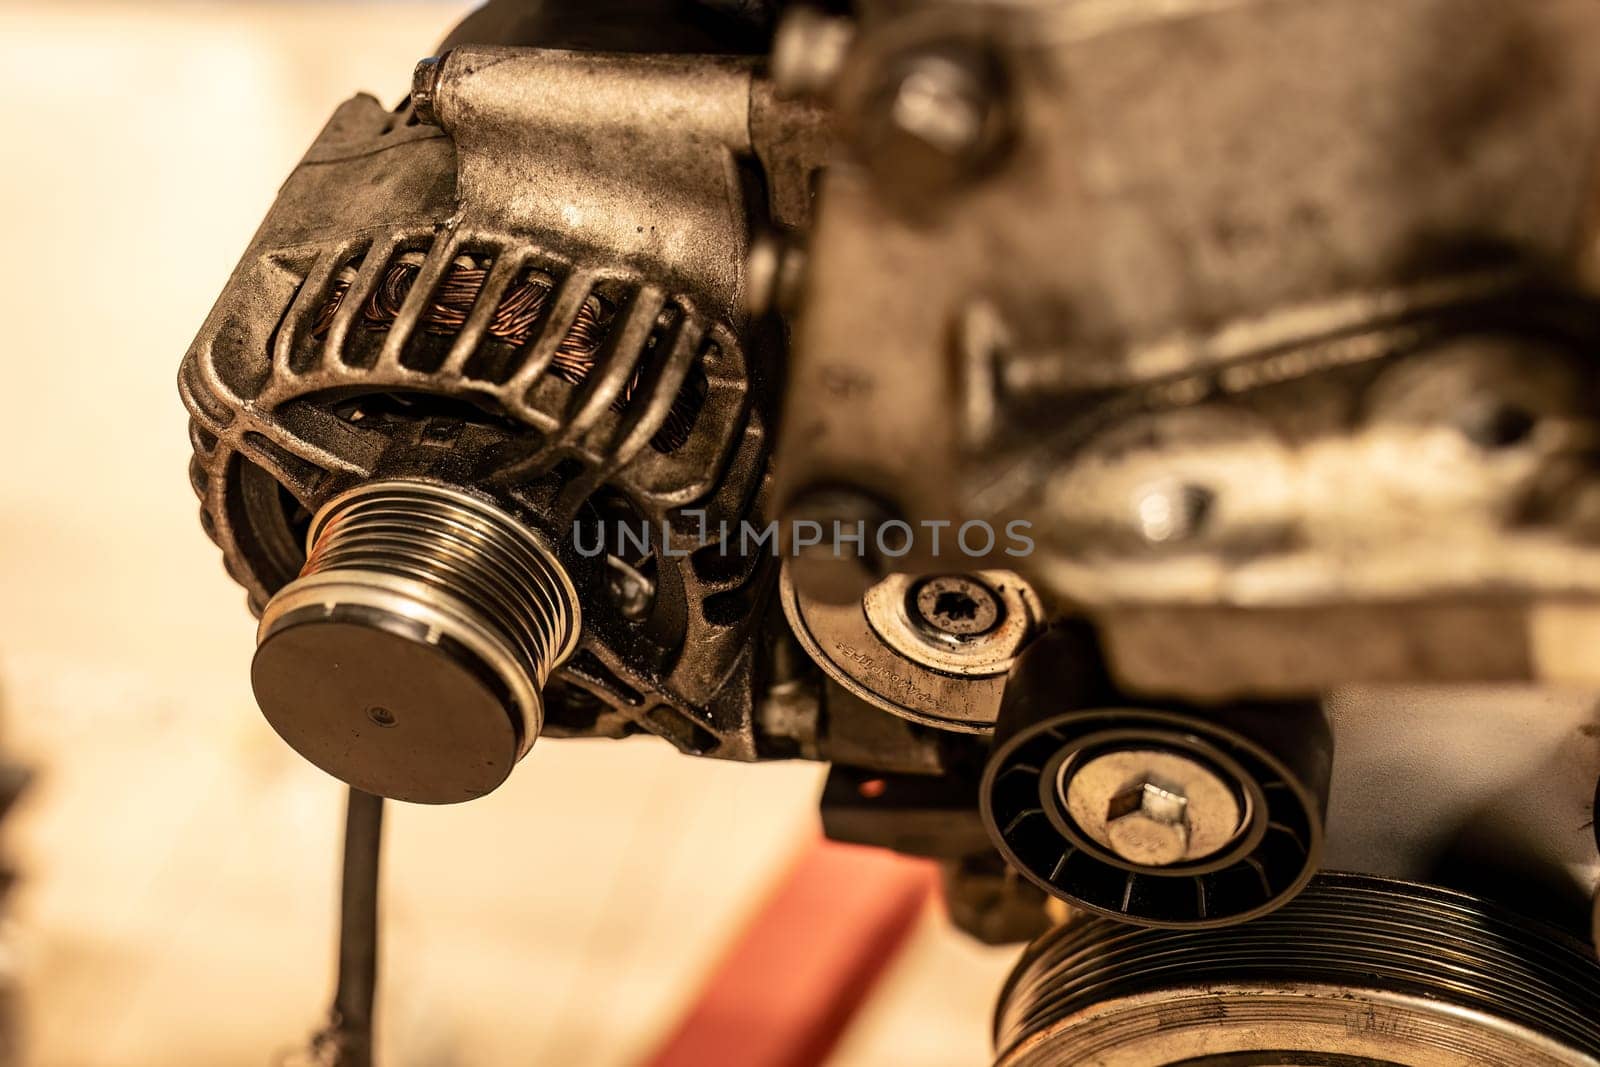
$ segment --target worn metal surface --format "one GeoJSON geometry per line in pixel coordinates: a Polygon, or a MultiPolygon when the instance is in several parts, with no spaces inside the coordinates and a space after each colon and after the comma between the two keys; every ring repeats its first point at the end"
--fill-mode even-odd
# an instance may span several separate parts
{"type": "Polygon", "coordinates": [[[985,733],[992,730],[1006,685],[1006,674],[1020,649],[1043,623],[1043,612],[1033,591],[1011,571],[986,571],[970,576],[936,576],[927,582],[950,584],[960,579],[986,599],[988,618],[982,629],[960,634],[938,631],[915,617],[917,593],[926,585],[901,574],[890,574],[853,602],[835,604],[801,593],[792,576],[793,567],[785,567],[781,583],[782,606],[797,640],[820,668],[839,685],[876,708],[921,724],[964,733],[985,733]]]}
{"type": "Polygon", "coordinates": [[[751,153],[750,130],[752,59],[699,56],[621,56],[550,50],[464,47],[452,50],[441,60],[433,110],[457,147],[462,222],[512,232],[556,234],[571,253],[614,269],[627,269],[670,291],[692,294],[706,315],[738,325],[739,268],[745,251],[749,209],[738,168],[751,153]]]}
{"type": "Polygon", "coordinates": [[[766,556],[699,541],[700,531],[763,514],[767,404],[739,337],[738,290],[751,205],[740,169],[749,154],[750,61],[459,49],[440,64],[431,107],[443,130],[423,124],[409,104],[389,113],[364,96],[343,105],[288,182],[185,361],[179,383],[192,416],[196,458],[191,471],[206,526],[257,609],[300,569],[304,517],[343,490],[377,476],[417,477],[480,489],[548,537],[577,584],[587,617],[580,646],[550,692],[549,733],[657,732],[688,752],[753,758],[751,631],[772,570],[766,556]],[[608,593],[607,569],[575,554],[573,522],[650,526],[654,591],[649,617],[608,593]],[[534,301],[524,326],[507,325],[511,299],[534,301]],[[522,186],[532,167],[543,180],[522,186]]]}
{"type": "Polygon", "coordinates": [[[1600,876],[1600,853],[1596,846],[1595,784],[1600,780],[1600,700],[1588,692],[1509,687],[1363,687],[1336,691],[1327,702],[1337,752],[1329,791],[1325,865],[1444,886],[1519,907],[1576,932],[1586,932],[1588,909],[1600,876]]]}
{"type": "Polygon", "coordinates": [[[1320,862],[1334,743],[1324,709],[1310,702],[1240,702],[1221,707],[1140,704],[1121,696],[1112,685],[1087,628],[1062,626],[1043,634],[1020,655],[1011,673],[995,731],[995,744],[977,791],[981,814],[1001,855],[1033,883],[1071,907],[1129,923],[1169,927],[1223,926],[1253,921],[1290,901],[1307,883],[1320,862]],[[1189,788],[1197,802],[1193,825],[1186,828],[1181,853],[1168,843],[1121,840],[1112,827],[1123,793],[1148,781],[1164,789],[1172,799],[1189,788]],[[1090,776],[1074,791],[1073,782],[1086,770],[1090,776]]]}
{"type": "MultiPolygon", "coordinates": [[[[1594,510],[1600,495],[1591,230],[1595,148],[1600,129],[1600,10],[1582,0],[1374,0],[1143,4],[1109,1],[1055,5],[867,6],[845,55],[824,81],[847,138],[812,232],[778,460],[780,509],[820,485],[855,488],[907,520],[1030,519],[1040,546],[1021,568],[1042,593],[1070,600],[1102,623],[1118,676],[1133,689],[1205,697],[1307,693],[1350,680],[1535,679],[1593,683],[1600,554],[1594,510]],[[921,123],[954,145],[982,113],[1002,127],[966,170],[905,163],[918,152],[882,130],[921,123]],[[912,80],[915,108],[882,88],[912,80]]],[[[940,562],[923,554],[904,569],[932,573],[940,562]]]]}
{"type": "Polygon", "coordinates": [[[1183,860],[1202,859],[1224,848],[1251,819],[1242,796],[1213,769],[1193,759],[1158,749],[1121,749],[1090,759],[1075,769],[1061,768],[1055,785],[1074,821],[1094,840],[1126,860],[1144,866],[1166,866],[1183,860]]]}

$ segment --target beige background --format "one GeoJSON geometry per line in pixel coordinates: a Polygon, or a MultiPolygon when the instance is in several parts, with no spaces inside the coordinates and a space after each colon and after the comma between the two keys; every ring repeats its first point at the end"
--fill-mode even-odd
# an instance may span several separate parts
{"type": "MultiPolygon", "coordinates": [[[[338,100],[361,87],[397,100],[415,58],[427,52],[463,5],[0,3],[0,203],[6,207],[0,273],[0,660],[10,745],[42,775],[7,830],[25,878],[12,904],[12,941],[24,977],[30,1063],[57,1065],[265,1065],[316,1022],[329,988],[340,790],[287,752],[256,713],[245,680],[253,624],[199,527],[184,472],[188,449],[174,379],[178,360],[283,178],[338,100]]],[[[744,767],[693,761],[647,741],[542,744],[502,791],[472,806],[390,810],[382,1035],[387,1065],[629,1064],[669,1022],[755,900],[813,825],[820,770],[809,766],[744,767]]],[[[988,1010],[1013,951],[981,949],[952,934],[932,912],[835,1057],[835,1065],[986,1063],[988,1010]]]]}

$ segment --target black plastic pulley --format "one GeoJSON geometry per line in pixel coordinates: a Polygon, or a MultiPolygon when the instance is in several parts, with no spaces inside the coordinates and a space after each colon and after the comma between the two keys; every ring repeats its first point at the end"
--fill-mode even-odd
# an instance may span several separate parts
{"type": "Polygon", "coordinates": [[[1332,752],[1331,734],[1323,711],[1314,703],[1241,703],[1218,708],[1152,707],[1118,700],[1103,682],[1085,683],[1085,635],[1080,631],[1062,628],[1036,641],[1018,662],[1008,682],[994,749],[979,792],[982,814],[993,841],[1007,861],[1045,891],[1084,910],[1141,925],[1175,927],[1220,926],[1259,916],[1292,898],[1316,871],[1332,752]]]}

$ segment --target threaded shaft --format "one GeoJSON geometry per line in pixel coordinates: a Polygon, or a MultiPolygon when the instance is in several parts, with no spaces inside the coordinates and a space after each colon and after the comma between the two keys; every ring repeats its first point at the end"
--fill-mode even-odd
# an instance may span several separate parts
{"type": "Polygon", "coordinates": [[[458,490],[418,481],[390,480],[366,484],[333,500],[318,513],[308,536],[308,559],[299,577],[274,596],[262,616],[254,678],[257,698],[274,727],[306,757],[356,787],[401,799],[448,801],[479,795],[496,785],[533,742],[543,722],[540,693],[552,670],[571,653],[579,635],[580,615],[575,590],[562,565],[527,527],[499,508],[458,490]]]}

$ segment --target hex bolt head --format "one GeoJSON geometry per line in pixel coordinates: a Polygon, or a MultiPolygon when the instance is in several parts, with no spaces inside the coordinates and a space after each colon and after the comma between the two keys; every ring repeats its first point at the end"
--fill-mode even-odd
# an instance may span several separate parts
{"type": "Polygon", "coordinates": [[[1165,481],[1145,488],[1137,494],[1134,507],[1136,524],[1140,534],[1148,544],[1157,545],[1187,541],[1199,535],[1204,529],[1214,509],[1215,494],[1205,486],[1178,481],[1165,481]]]}
{"type": "Polygon", "coordinates": [[[1056,790],[1066,814],[1088,838],[1122,859],[1147,868],[1201,860],[1222,850],[1238,837],[1248,821],[1250,808],[1238,784],[1225,778],[1216,768],[1183,752],[1152,747],[1110,751],[1073,765],[1063,764],[1056,790]]]}
{"type": "Polygon", "coordinates": [[[1001,76],[992,56],[965,46],[949,46],[913,53],[887,65],[865,98],[854,130],[856,145],[869,169],[886,189],[906,199],[941,194],[975,177],[999,156],[1009,130],[1001,76]]]}
{"type": "Polygon", "coordinates": [[[806,265],[806,250],[790,236],[765,230],[752,240],[745,259],[741,300],[744,311],[753,319],[775,312],[788,314],[796,310],[806,265]]]}
{"type": "Polygon", "coordinates": [[[1183,859],[1188,852],[1190,835],[1186,816],[1187,798],[1180,793],[1166,789],[1152,782],[1143,781],[1111,798],[1106,815],[1106,836],[1113,851],[1123,859],[1146,866],[1166,866],[1183,859]]]}
{"type": "Polygon", "coordinates": [[[819,99],[828,96],[838,79],[855,36],[855,26],[851,20],[826,14],[813,8],[800,7],[787,12],[778,26],[769,63],[770,77],[778,96],[790,99],[810,98],[819,99]]]}
{"type": "Polygon", "coordinates": [[[444,55],[421,59],[414,68],[411,95],[412,110],[418,122],[430,126],[438,126],[439,122],[436,110],[436,98],[442,74],[444,55]]]}

